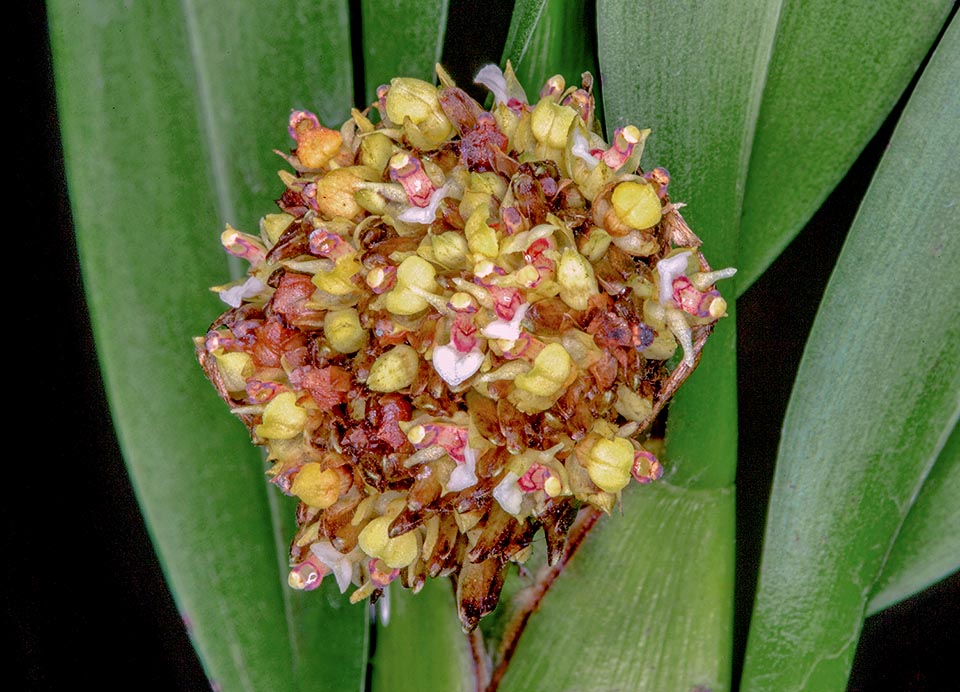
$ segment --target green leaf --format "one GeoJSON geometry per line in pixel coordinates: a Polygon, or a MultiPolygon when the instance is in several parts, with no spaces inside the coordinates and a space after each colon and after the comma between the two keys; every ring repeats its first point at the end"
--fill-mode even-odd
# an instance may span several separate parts
{"type": "Polygon", "coordinates": [[[912,506],[891,550],[867,606],[867,614],[871,615],[910,596],[960,568],[960,474],[960,428],[955,427],[912,506]]]}
{"type": "Polygon", "coordinates": [[[547,4],[547,0],[516,0],[504,48],[502,61],[504,65],[508,60],[515,66],[521,64],[524,60],[535,31],[547,4]]]}
{"type": "Polygon", "coordinates": [[[960,260],[960,209],[955,202],[960,180],[955,154],[960,146],[960,91],[960,27],[955,23],[947,31],[908,104],[855,221],[825,295],[805,351],[785,421],[768,520],[758,592],[751,624],[742,690],[840,690],[846,683],[866,608],[883,563],[924,480],[960,415],[960,323],[954,318],[960,285],[952,276],[960,260]]]}
{"type": "Polygon", "coordinates": [[[365,91],[368,102],[376,100],[376,90],[379,85],[388,84],[393,77],[414,77],[430,82],[434,81],[435,65],[440,59],[443,46],[448,10],[449,0],[392,0],[388,2],[369,0],[361,2],[365,91]]]}
{"type": "Polygon", "coordinates": [[[130,473],[166,574],[211,679],[224,690],[294,690],[295,676],[310,680],[353,676],[349,689],[359,689],[363,661],[363,610],[339,617],[319,598],[303,613],[285,619],[282,592],[285,575],[278,572],[261,457],[205,381],[193,355],[191,337],[202,332],[223,307],[206,287],[227,278],[228,268],[216,238],[225,220],[249,229],[270,207],[279,187],[273,172],[281,166],[269,149],[289,147],[285,124],[291,107],[311,106],[327,121],[347,116],[351,83],[346,4],[330,2],[286,2],[282,8],[184,2],[169,4],[98,2],[73,3],[56,0],[48,4],[68,179],[84,278],[101,365],[116,427],[130,473]],[[333,660],[314,650],[303,656],[298,637],[301,617],[323,627],[328,636],[353,645],[346,659],[333,660]],[[323,54],[313,49],[315,32],[328,36],[323,54]]]}
{"type": "Polygon", "coordinates": [[[602,517],[545,597],[540,612],[531,617],[500,690],[576,690],[580,692],[619,690],[729,690],[732,640],[729,620],[732,608],[734,569],[732,550],[716,550],[715,546],[732,546],[734,538],[734,494],[732,489],[689,490],[662,484],[634,488],[624,494],[623,516],[602,517]]]}
{"type": "Polygon", "coordinates": [[[782,0],[775,45],[771,56],[751,156],[744,201],[737,288],[740,294],[751,285],[804,226],[852,164],[899,98],[935,39],[953,4],[950,0],[928,0],[906,3],[895,0],[861,0],[839,3],[828,0],[782,0]]]}
{"type": "MultiPolygon", "coordinates": [[[[767,57],[776,25],[777,7],[763,2],[742,3],[734,13],[726,2],[643,3],[602,1],[597,4],[600,63],[603,75],[607,132],[630,123],[653,130],[644,152],[644,169],[663,166],[671,172],[671,199],[691,205],[682,212],[693,230],[703,239],[705,255],[713,267],[736,266],[742,188],[767,57]]],[[[736,463],[736,388],[735,325],[732,316],[722,321],[705,349],[701,365],[675,397],[669,417],[667,471],[671,483],[699,487],[725,487],[733,482],[736,463]]],[[[726,281],[719,287],[731,300],[735,292],[733,281],[726,281]]]]}
{"type": "Polygon", "coordinates": [[[581,74],[587,70],[598,77],[598,70],[595,57],[596,49],[596,38],[594,32],[584,29],[594,24],[589,5],[585,0],[550,0],[546,3],[534,2],[518,2],[515,8],[503,61],[509,58],[514,66],[517,76],[530,98],[534,98],[547,79],[556,74],[562,74],[569,85],[579,85],[581,74]],[[527,25],[528,19],[533,13],[532,5],[541,7],[538,21],[531,32],[521,30],[520,25],[527,25]],[[522,51],[516,49],[517,40],[510,41],[514,33],[526,36],[522,51]]]}
{"type": "Polygon", "coordinates": [[[389,591],[389,623],[378,625],[376,647],[372,671],[372,691],[377,692],[419,692],[425,690],[434,690],[471,692],[474,688],[472,661],[467,638],[460,629],[451,582],[446,579],[428,579],[422,591],[417,594],[395,585],[389,591]]]}

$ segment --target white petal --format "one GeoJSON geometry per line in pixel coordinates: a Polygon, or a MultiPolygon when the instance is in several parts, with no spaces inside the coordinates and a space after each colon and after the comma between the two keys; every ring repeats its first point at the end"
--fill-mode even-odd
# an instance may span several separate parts
{"type": "Polygon", "coordinates": [[[218,294],[221,300],[231,307],[238,308],[242,303],[243,299],[255,296],[262,292],[266,287],[260,280],[255,277],[249,277],[244,283],[219,292],[218,294]]]}
{"type": "Polygon", "coordinates": [[[676,255],[659,261],[656,268],[660,276],[660,303],[665,306],[671,304],[673,293],[673,283],[675,279],[685,274],[688,262],[691,252],[687,251],[676,254],[676,255]]]}
{"type": "Polygon", "coordinates": [[[310,546],[311,552],[327,567],[332,571],[341,593],[345,592],[352,582],[353,565],[349,558],[335,549],[329,541],[319,541],[310,546]]]}
{"type": "Polygon", "coordinates": [[[441,201],[449,195],[449,188],[446,184],[432,192],[428,205],[424,207],[411,206],[406,209],[397,216],[398,220],[410,223],[417,223],[427,225],[432,223],[435,219],[437,210],[441,201]]]}
{"type": "Polygon", "coordinates": [[[452,492],[457,492],[473,486],[479,481],[475,473],[476,461],[476,454],[468,445],[465,449],[465,462],[458,465],[451,474],[449,481],[446,486],[446,490],[452,492]]]}
{"type": "Polygon", "coordinates": [[[460,352],[451,343],[443,346],[434,347],[432,359],[433,366],[442,379],[451,386],[455,387],[465,381],[477,372],[482,364],[484,355],[477,347],[465,354],[460,352]]]}
{"type": "Polygon", "coordinates": [[[523,493],[518,484],[519,476],[512,472],[507,472],[501,482],[496,487],[493,492],[494,497],[505,511],[512,515],[517,515],[520,511],[523,498],[523,493]]]}
{"type": "Polygon", "coordinates": [[[492,339],[501,339],[509,341],[514,341],[520,337],[521,333],[521,322],[530,306],[528,303],[523,303],[517,309],[513,318],[509,321],[498,318],[480,330],[481,334],[486,337],[492,339]]]}
{"type": "Polygon", "coordinates": [[[474,83],[485,86],[495,97],[494,104],[504,104],[508,103],[509,98],[507,94],[506,80],[504,75],[500,68],[494,64],[488,64],[479,70],[474,79],[474,83]]]}
{"type": "Polygon", "coordinates": [[[574,142],[571,148],[571,153],[582,160],[588,167],[591,171],[599,163],[598,159],[591,154],[588,142],[578,128],[574,128],[573,137],[574,142]]]}

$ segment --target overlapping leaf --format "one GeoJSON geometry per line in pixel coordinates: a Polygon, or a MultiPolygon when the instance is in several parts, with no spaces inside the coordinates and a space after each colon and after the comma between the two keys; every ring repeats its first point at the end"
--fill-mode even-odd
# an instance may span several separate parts
{"type": "MultiPolygon", "coordinates": [[[[906,4],[897,0],[860,0],[838,3],[827,0],[782,0],[777,32],[767,74],[752,149],[745,193],[739,258],[738,293],[747,289],[804,226],[845,173],[893,107],[935,39],[953,3],[948,0],[925,0],[906,4]]],[[[737,3],[730,3],[731,12],[736,13],[737,3]]]]}
{"type": "Polygon", "coordinates": [[[346,117],[350,101],[349,43],[344,2],[285,2],[282,8],[198,3],[133,4],[103,1],[82,3],[50,2],[49,11],[67,170],[85,282],[101,362],[114,419],[132,479],[169,580],[210,677],[225,690],[293,690],[297,680],[323,680],[357,690],[363,671],[363,617],[332,618],[327,602],[317,599],[296,613],[285,611],[260,456],[205,382],[193,358],[191,337],[202,332],[222,307],[206,289],[210,283],[230,278],[216,237],[224,221],[252,229],[276,195],[278,162],[269,149],[287,146],[285,124],[291,106],[311,106],[327,121],[346,117]],[[301,652],[299,633],[308,619],[312,628],[325,628],[331,644],[322,651],[301,652]],[[309,37],[325,36],[325,52],[319,55],[309,37]]]}
{"type": "Polygon", "coordinates": [[[954,155],[960,145],[960,95],[954,86],[960,81],[960,27],[950,26],[910,100],[854,224],[829,285],[803,358],[786,418],[768,520],[761,576],[742,682],[743,690],[841,689],[845,686],[864,614],[879,573],[913,501],[960,415],[960,326],[952,315],[960,298],[960,284],[950,278],[960,259],[960,212],[955,197],[960,178],[954,155]]]}

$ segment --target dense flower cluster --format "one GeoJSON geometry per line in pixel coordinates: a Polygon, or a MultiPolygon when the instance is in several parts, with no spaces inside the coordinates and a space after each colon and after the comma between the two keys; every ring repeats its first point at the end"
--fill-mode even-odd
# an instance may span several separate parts
{"type": "Polygon", "coordinates": [[[297,147],[285,158],[296,172],[279,174],[286,188],[278,202],[280,212],[263,217],[257,237],[227,228],[221,239],[228,252],[250,262],[246,279],[215,289],[230,307],[196,343],[199,360],[221,396],[267,450],[273,484],[300,499],[288,581],[293,588],[314,589],[331,572],[342,591],[356,583],[351,601],[378,595],[394,579],[417,591],[428,576],[452,575],[457,581],[460,618],[468,629],[496,605],[506,562],[526,560],[535,534],[543,529],[550,562],[561,558],[568,529],[584,502],[609,512],[629,482],[650,483],[663,474],[658,458],[639,440],[682,379],[691,371],[712,324],[725,314],[726,304],[713,285],[735,270],[710,271],[694,236],[667,195],[668,173],[660,167],[644,174],[638,166],[647,132],[630,126],[616,130],[609,146],[596,131],[589,74],[580,87],[565,88],[562,77],[551,78],[531,106],[511,71],[488,66],[477,77],[496,97],[488,113],[438,69],[441,86],[399,77],[378,91],[378,124],[357,110],[340,130],[327,129],[308,111],[293,112],[288,127],[297,147]]]}

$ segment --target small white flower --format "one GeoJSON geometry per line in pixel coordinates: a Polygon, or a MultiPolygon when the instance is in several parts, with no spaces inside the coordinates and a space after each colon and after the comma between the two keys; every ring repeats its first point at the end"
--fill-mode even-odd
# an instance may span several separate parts
{"type": "Polygon", "coordinates": [[[582,160],[587,166],[592,171],[600,161],[591,153],[588,141],[579,130],[575,128],[573,135],[573,144],[571,148],[571,153],[582,160]]]}
{"type": "Polygon", "coordinates": [[[494,488],[493,495],[505,511],[512,515],[517,515],[520,511],[524,493],[520,488],[518,484],[519,476],[511,471],[507,471],[500,483],[494,488]]]}
{"type": "Polygon", "coordinates": [[[521,333],[521,329],[520,324],[530,306],[530,303],[523,303],[516,310],[513,318],[509,321],[499,318],[491,322],[480,330],[483,336],[490,339],[500,339],[508,341],[514,341],[520,337],[521,333]]]}
{"type": "Polygon", "coordinates": [[[457,386],[468,379],[478,371],[484,359],[484,354],[476,347],[467,353],[460,352],[451,343],[443,346],[436,346],[433,351],[432,362],[434,368],[443,380],[453,387],[457,386]]]}
{"type": "Polygon", "coordinates": [[[352,581],[353,569],[353,562],[345,555],[336,550],[328,540],[321,540],[311,545],[310,550],[334,575],[338,586],[341,593],[345,593],[352,581]]]}
{"type": "Polygon", "coordinates": [[[691,252],[685,251],[659,261],[656,266],[658,272],[660,277],[660,289],[659,301],[661,305],[666,306],[673,305],[673,283],[675,279],[685,274],[688,262],[691,252]]]}
{"type": "Polygon", "coordinates": [[[264,291],[266,287],[258,278],[250,276],[243,284],[234,286],[228,289],[223,290],[218,293],[221,300],[231,307],[238,308],[242,303],[243,299],[253,297],[264,291]]]}
{"type": "Polygon", "coordinates": [[[508,103],[509,99],[507,92],[506,81],[504,74],[498,66],[494,64],[488,64],[479,70],[475,77],[474,82],[486,87],[494,96],[494,101],[495,105],[504,104],[508,103]]]}
{"type": "Polygon", "coordinates": [[[442,200],[450,195],[450,190],[449,186],[445,184],[432,193],[428,204],[424,207],[419,207],[412,205],[406,209],[397,216],[398,220],[405,222],[429,225],[434,221],[439,205],[442,200]]]}
{"type": "Polygon", "coordinates": [[[446,487],[447,491],[453,492],[457,492],[476,485],[478,479],[475,472],[476,468],[477,455],[475,450],[468,445],[464,449],[464,463],[457,466],[452,473],[446,487]]]}

